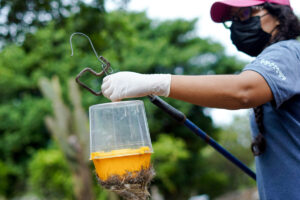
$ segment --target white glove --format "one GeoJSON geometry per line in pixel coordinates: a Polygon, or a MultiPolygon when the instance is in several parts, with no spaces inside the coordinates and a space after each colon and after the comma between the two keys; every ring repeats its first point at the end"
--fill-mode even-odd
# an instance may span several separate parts
{"type": "Polygon", "coordinates": [[[108,76],[104,78],[101,89],[104,96],[109,99],[113,101],[117,101],[126,98],[140,97],[149,95],[154,94],[160,96],[169,96],[170,90],[171,78],[171,74],[141,74],[133,72],[119,72],[108,76]]]}

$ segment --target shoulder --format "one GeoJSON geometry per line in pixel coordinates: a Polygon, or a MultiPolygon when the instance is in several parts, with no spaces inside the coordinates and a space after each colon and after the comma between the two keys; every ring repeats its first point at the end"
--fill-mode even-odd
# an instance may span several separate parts
{"type": "Polygon", "coordinates": [[[280,65],[284,65],[294,67],[299,66],[300,60],[300,42],[296,40],[284,40],[286,41],[281,41],[271,45],[265,49],[263,51],[255,60],[254,62],[271,61],[269,62],[275,63],[280,65]]]}
{"type": "Polygon", "coordinates": [[[300,73],[300,43],[296,40],[285,40],[287,41],[282,41],[271,45],[264,50],[258,57],[245,67],[244,70],[251,69],[259,70],[261,74],[265,74],[264,77],[269,76],[274,76],[280,80],[284,81],[288,79],[288,77],[292,77],[297,78],[293,76],[299,77],[300,73]]]}
{"type": "Polygon", "coordinates": [[[270,87],[274,97],[276,103],[276,107],[278,107],[295,95],[300,93],[300,87],[297,86],[300,85],[300,66],[300,43],[296,40],[288,40],[276,43],[268,47],[253,61],[244,68],[244,70],[252,70],[257,72],[264,77],[270,87]]]}
{"type": "Polygon", "coordinates": [[[264,56],[268,55],[269,56],[275,55],[273,56],[282,56],[286,57],[295,56],[298,58],[300,58],[300,42],[296,40],[292,39],[293,40],[289,40],[281,41],[271,45],[265,49],[264,50],[258,57],[264,56]]]}

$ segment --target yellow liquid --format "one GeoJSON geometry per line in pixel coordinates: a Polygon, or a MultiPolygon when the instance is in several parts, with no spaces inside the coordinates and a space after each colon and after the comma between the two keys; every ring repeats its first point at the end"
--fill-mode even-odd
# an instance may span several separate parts
{"type": "Polygon", "coordinates": [[[90,155],[96,169],[96,172],[100,179],[103,181],[107,180],[111,175],[117,175],[121,176],[129,172],[138,172],[143,168],[148,169],[150,165],[151,155],[149,147],[142,147],[138,149],[124,149],[116,150],[109,152],[94,152],[90,155]]]}

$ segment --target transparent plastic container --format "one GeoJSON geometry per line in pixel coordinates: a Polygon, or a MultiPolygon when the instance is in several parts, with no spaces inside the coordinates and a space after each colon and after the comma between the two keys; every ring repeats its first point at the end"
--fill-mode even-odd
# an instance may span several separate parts
{"type": "Polygon", "coordinates": [[[140,168],[147,168],[150,164],[151,154],[153,152],[145,111],[143,101],[136,100],[138,101],[125,101],[101,104],[91,106],[89,110],[90,128],[90,159],[93,160],[98,176],[103,180],[107,179],[111,175],[121,175],[128,171],[131,172],[140,170],[140,168]]]}

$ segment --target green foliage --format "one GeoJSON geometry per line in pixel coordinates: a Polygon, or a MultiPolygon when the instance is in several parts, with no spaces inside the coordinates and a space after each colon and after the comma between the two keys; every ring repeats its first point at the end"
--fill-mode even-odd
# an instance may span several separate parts
{"type": "Polygon", "coordinates": [[[17,194],[24,189],[18,190],[25,187],[25,179],[23,178],[27,176],[26,166],[30,158],[35,152],[35,150],[46,145],[49,139],[43,124],[43,120],[44,112],[49,110],[47,102],[43,99],[26,96],[19,99],[10,99],[12,101],[1,104],[0,109],[0,133],[0,159],[6,164],[8,168],[13,170],[9,176],[9,180],[7,180],[9,187],[6,191],[6,195],[10,196],[13,194],[17,194]]]}
{"type": "Polygon", "coordinates": [[[181,161],[187,160],[189,158],[190,154],[186,147],[185,143],[182,139],[173,137],[169,135],[161,134],[158,139],[153,145],[154,151],[155,152],[152,157],[157,175],[156,178],[160,180],[163,187],[171,193],[176,193],[176,180],[180,180],[184,174],[184,170],[181,165],[181,161]]]}
{"type": "Polygon", "coordinates": [[[9,170],[7,166],[2,162],[0,162],[0,180],[1,178],[0,187],[0,194],[3,195],[4,195],[8,188],[8,172],[9,170]]]}
{"type": "Polygon", "coordinates": [[[0,186],[0,198],[1,196],[1,195],[5,196],[9,188],[9,181],[10,183],[9,179],[10,169],[5,165],[6,164],[1,161],[0,162],[0,181],[1,179],[0,186]]]}
{"type": "MultiPolygon", "coordinates": [[[[76,31],[84,32],[90,36],[98,53],[110,61],[115,72],[129,70],[144,73],[201,74],[224,73],[233,73],[241,69],[243,63],[238,62],[235,58],[226,56],[222,46],[210,40],[197,37],[194,32],[196,21],[176,20],[159,22],[148,19],[145,13],[129,13],[121,11],[110,12],[105,15],[93,7],[83,6],[81,11],[64,20],[64,25],[59,27],[53,21],[44,28],[39,29],[33,34],[27,34],[23,45],[8,45],[0,54],[0,143],[0,159],[7,166],[17,166],[13,182],[7,195],[13,195],[17,191],[25,191],[28,185],[25,178],[30,171],[30,182],[37,187],[37,183],[46,184],[52,188],[66,190],[58,177],[45,181],[44,177],[38,177],[33,171],[33,167],[41,175],[48,171],[45,159],[43,165],[38,165],[38,160],[49,152],[54,157],[53,170],[58,170],[58,174],[65,173],[66,167],[58,161],[59,155],[53,150],[44,150],[52,140],[44,123],[45,116],[53,113],[50,102],[43,97],[38,87],[38,81],[41,77],[52,78],[55,74],[61,82],[62,98],[66,104],[72,105],[68,93],[68,80],[74,78],[84,67],[90,67],[97,71],[101,70],[100,66],[92,51],[87,40],[78,36],[73,37],[74,56],[70,57],[71,52],[69,41],[70,35],[76,31]],[[31,165],[28,173],[28,163],[33,157],[35,161],[31,165]]],[[[205,144],[185,127],[175,122],[168,116],[144,98],[151,136],[156,152],[154,156],[155,166],[158,174],[155,182],[159,187],[166,199],[187,199],[191,193],[207,193],[211,195],[217,194],[212,188],[217,185],[223,191],[229,187],[230,178],[224,173],[220,173],[219,168],[213,164],[204,163],[205,156],[200,153],[205,144]],[[170,135],[159,136],[162,132],[170,135]]],[[[219,129],[213,126],[211,118],[203,113],[203,108],[171,99],[166,99],[169,103],[183,112],[197,125],[217,139],[219,129]]],[[[87,113],[89,105],[108,102],[104,97],[96,97],[82,89],[82,103],[87,113]]],[[[101,81],[88,76],[83,81],[98,91],[101,81]]],[[[70,198],[68,189],[63,197],[70,198]]]]}
{"type": "Polygon", "coordinates": [[[47,149],[43,150],[39,150],[34,156],[29,164],[29,182],[32,186],[32,190],[42,198],[51,200],[52,199],[73,199],[73,192],[72,177],[66,162],[60,150],[56,149],[47,149]]]}
{"type": "MultiPolygon", "coordinates": [[[[215,167],[210,169],[212,176],[203,177],[204,179],[207,178],[211,181],[203,180],[207,183],[212,183],[212,180],[216,178],[221,180],[215,180],[214,186],[216,183],[220,186],[216,187],[211,186],[213,185],[208,185],[206,190],[211,190],[208,188],[214,188],[214,195],[225,193],[226,191],[230,191],[247,188],[255,186],[255,182],[240,170],[210,147],[205,147],[199,154],[203,157],[203,161],[209,166],[213,166],[215,167]]],[[[235,118],[234,122],[226,127],[220,132],[219,143],[240,160],[248,166],[254,170],[254,158],[250,150],[251,138],[249,123],[246,117],[241,117],[235,118]]]]}
{"type": "MultiPolygon", "coordinates": [[[[64,19],[74,12],[78,12],[78,11],[83,9],[87,6],[85,1],[81,0],[70,1],[72,2],[57,0],[12,0],[10,1],[0,1],[0,9],[1,17],[5,19],[4,23],[0,25],[3,31],[0,34],[0,40],[3,44],[3,42],[17,41],[18,42],[22,41],[23,37],[27,32],[31,32],[35,29],[45,26],[49,21],[54,21],[57,27],[60,27],[64,25],[64,19]]],[[[104,5],[104,0],[94,0],[88,5],[99,12],[105,12],[104,5]]]]}

